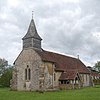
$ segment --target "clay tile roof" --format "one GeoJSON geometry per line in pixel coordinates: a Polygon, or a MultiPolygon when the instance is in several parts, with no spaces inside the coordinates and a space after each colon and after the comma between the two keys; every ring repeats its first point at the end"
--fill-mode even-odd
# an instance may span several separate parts
{"type": "Polygon", "coordinates": [[[74,80],[76,78],[77,72],[77,71],[72,70],[74,71],[71,70],[69,71],[63,72],[60,77],[59,80],[74,80]]]}
{"type": "Polygon", "coordinates": [[[100,77],[100,76],[99,72],[91,72],[92,77],[93,76],[97,76],[100,77]]]}
{"type": "Polygon", "coordinates": [[[78,59],[71,57],[60,54],[47,51],[43,50],[44,51],[40,51],[36,50],[37,53],[39,54],[43,61],[54,62],[56,66],[56,70],[76,70],[80,73],[91,73],[89,71],[83,63],[78,59]]]}

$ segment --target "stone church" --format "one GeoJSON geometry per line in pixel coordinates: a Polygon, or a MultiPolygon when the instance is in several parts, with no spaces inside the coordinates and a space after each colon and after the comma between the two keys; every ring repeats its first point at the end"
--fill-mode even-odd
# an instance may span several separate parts
{"type": "Polygon", "coordinates": [[[22,91],[20,90],[29,91],[43,90],[56,89],[73,89],[82,87],[87,86],[89,86],[91,83],[90,77],[90,73],[84,64],[80,59],[71,57],[69,56],[56,53],[48,51],[42,49],[41,44],[42,39],[39,35],[36,28],[34,21],[34,19],[32,18],[27,32],[25,36],[22,38],[23,42],[23,46],[22,50],[16,59],[14,63],[13,74],[11,82],[11,89],[13,90],[17,90],[22,91]]]}

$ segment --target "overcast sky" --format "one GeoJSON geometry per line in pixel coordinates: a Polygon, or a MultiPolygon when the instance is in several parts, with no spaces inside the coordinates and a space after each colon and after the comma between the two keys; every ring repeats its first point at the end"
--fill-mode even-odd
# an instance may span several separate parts
{"type": "Polygon", "coordinates": [[[32,9],[34,12],[34,18],[37,29],[39,34],[43,40],[42,43],[42,47],[46,50],[54,51],[57,52],[76,57],[79,55],[81,60],[88,66],[89,65],[93,66],[96,62],[100,60],[100,0],[0,0],[0,57],[3,58],[7,59],[9,62],[9,64],[12,64],[22,49],[22,40],[21,40],[26,33],[31,19],[32,17],[32,9]]]}

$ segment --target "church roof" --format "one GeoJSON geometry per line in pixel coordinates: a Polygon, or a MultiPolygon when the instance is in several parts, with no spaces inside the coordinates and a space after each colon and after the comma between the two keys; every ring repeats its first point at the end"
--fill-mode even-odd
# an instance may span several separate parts
{"type": "Polygon", "coordinates": [[[94,76],[100,77],[100,73],[98,72],[93,72],[92,70],[91,75],[94,76]]]}
{"type": "Polygon", "coordinates": [[[60,54],[47,51],[43,50],[44,51],[40,51],[36,50],[37,53],[39,54],[43,61],[46,61],[55,63],[56,67],[55,71],[56,70],[61,71],[72,70],[76,71],[80,73],[90,73],[88,69],[87,70],[86,66],[81,62],[82,61],[76,58],[71,57],[64,55],[60,54]]]}
{"type": "Polygon", "coordinates": [[[32,19],[29,26],[28,30],[25,36],[22,38],[23,40],[29,38],[35,38],[41,40],[42,40],[40,36],[38,35],[37,31],[34,20],[32,19]]]}
{"type": "Polygon", "coordinates": [[[78,72],[74,70],[67,70],[67,71],[62,73],[59,79],[60,80],[74,80],[76,77],[78,72]]]}

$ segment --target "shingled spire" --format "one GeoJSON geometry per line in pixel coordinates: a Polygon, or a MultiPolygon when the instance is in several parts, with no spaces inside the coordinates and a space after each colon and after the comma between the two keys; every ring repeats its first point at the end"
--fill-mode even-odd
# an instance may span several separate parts
{"type": "Polygon", "coordinates": [[[23,48],[34,48],[41,49],[41,40],[42,40],[40,36],[38,34],[35,24],[33,17],[33,13],[32,15],[32,18],[27,32],[26,35],[22,38],[23,42],[23,48]]]}

